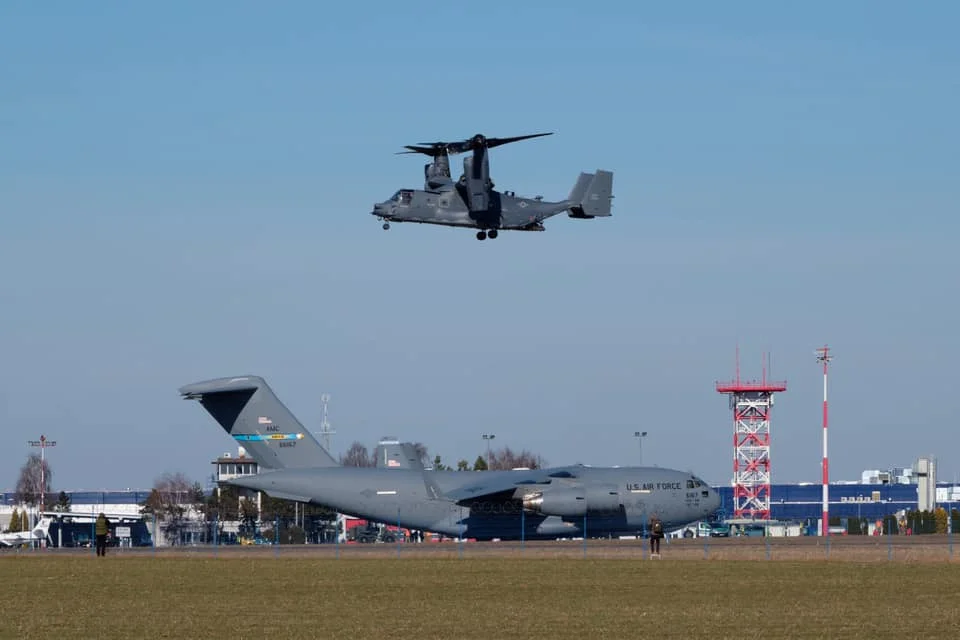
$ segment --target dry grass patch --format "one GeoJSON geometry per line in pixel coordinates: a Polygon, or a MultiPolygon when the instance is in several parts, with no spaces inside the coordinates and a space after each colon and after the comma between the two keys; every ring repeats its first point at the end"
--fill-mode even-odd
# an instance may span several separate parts
{"type": "Polygon", "coordinates": [[[0,602],[5,637],[194,638],[355,638],[360,637],[413,638],[630,638],[653,633],[659,638],[690,638],[707,634],[712,638],[889,638],[935,634],[939,637],[960,637],[960,617],[954,604],[960,596],[960,577],[952,564],[859,563],[735,561],[683,562],[577,558],[330,558],[252,557],[60,557],[27,554],[0,559],[0,579],[9,589],[0,602]],[[764,581],[756,592],[747,586],[750,581],[764,581]]]}

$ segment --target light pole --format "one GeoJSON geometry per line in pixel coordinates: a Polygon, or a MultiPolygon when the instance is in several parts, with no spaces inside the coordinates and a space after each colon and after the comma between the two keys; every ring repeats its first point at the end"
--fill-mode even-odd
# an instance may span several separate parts
{"type": "Polygon", "coordinates": [[[640,464],[642,467],[642,439],[647,436],[647,431],[636,431],[634,434],[640,444],[640,464]]]}
{"type": "Polygon", "coordinates": [[[42,519],[45,508],[45,495],[46,491],[45,480],[45,448],[56,446],[56,441],[48,441],[44,435],[41,435],[39,441],[27,441],[32,446],[41,448],[41,465],[40,469],[41,473],[40,500],[40,512],[39,519],[42,519]]]}
{"type": "Polygon", "coordinates": [[[487,443],[487,465],[488,471],[490,468],[490,459],[491,455],[490,450],[490,442],[495,438],[495,434],[483,434],[482,437],[487,443]]]}

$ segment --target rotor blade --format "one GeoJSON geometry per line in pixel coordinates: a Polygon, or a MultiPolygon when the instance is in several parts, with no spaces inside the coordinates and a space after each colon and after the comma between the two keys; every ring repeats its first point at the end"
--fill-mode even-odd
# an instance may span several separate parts
{"type": "Polygon", "coordinates": [[[487,148],[491,148],[514,142],[550,135],[554,132],[547,132],[504,138],[488,138],[479,134],[465,140],[453,142],[438,141],[434,142],[422,142],[415,145],[407,145],[403,147],[414,152],[436,157],[444,153],[451,154],[460,154],[471,150],[479,145],[487,148]]]}
{"type": "Polygon", "coordinates": [[[528,139],[551,135],[553,135],[554,132],[531,134],[527,135],[505,138],[486,138],[486,144],[487,148],[491,148],[505,144],[528,139]]]}
{"type": "Polygon", "coordinates": [[[442,146],[438,147],[429,147],[413,145],[405,145],[404,148],[410,151],[398,152],[398,154],[411,153],[419,153],[433,157],[437,157],[444,154],[445,150],[442,146]]]}

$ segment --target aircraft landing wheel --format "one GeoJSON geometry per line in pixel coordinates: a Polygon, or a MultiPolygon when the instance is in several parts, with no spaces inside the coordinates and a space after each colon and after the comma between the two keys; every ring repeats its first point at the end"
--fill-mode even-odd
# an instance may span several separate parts
{"type": "Polygon", "coordinates": [[[384,222],[382,226],[384,230],[388,230],[390,228],[390,224],[388,222],[384,222]]]}
{"type": "Polygon", "coordinates": [[[490,239],[496,239],[498,236],[498,232],[496,229],[492,229],[487,234],[490,239]]]}
{"type": "Polygon", "coordinates": [[[477,239],[482,241],[486,239],[487,235],[488,234],[484,231],[478,231],[476,235],[477,239]]]}

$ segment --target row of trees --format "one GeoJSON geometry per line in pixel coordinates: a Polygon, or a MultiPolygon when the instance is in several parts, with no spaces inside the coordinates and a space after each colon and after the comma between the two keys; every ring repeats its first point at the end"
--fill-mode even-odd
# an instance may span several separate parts
{"type": "MultiPolygon", "coordinates": [[[[307,504],[298,504],[292,501],[274,498],[262,493],[259,512],[257,502],[251,499],[240,500],[240,489],[226,485],[206,496],[200,483],[189,479],[184,473],[164,473],[157,479],[149,495],[141,505],[141,514],[156,517],[158,527],[168,541],[175,545],[183,538],[183,534],[197,522],[205,523],[204,532],[212,532],[209,525],[218,524],[221,535],[224,521],[240,521],[240,535],[253,536],[256,530],[258,519],[263,522],[281,521],[280,536],[287,542],[304,542],[305,533],[302,528],[289,526],[300,517],[329,522],[336,520],[336,512],[325,507],[307,504]]],[[[274,531],[264,531],[264,537],[272,539],[274,531]]]]}
{"type": "MultiPolygon", "coordinates": [[[[16,532],[27,531],[31,529],[30,517],[27,511],[19,511],[15,508],[11,514],[11,518],[4,532],[16,532]]],[[[70,512],[70,498],[64,491],[60,491],[57,496],[52,495],[48,496],[56,501],[52,504],[49,502],[44,502],[48,509],[60,512],[70,512]]]]}
{"type": "MultiPolygon", "coordinates": [[[[461,459],[453,466],[444,464],[440,455],[435,455],[431,462],[426,445],[418,442],[413,445],[423,466],[428,467],[432,466],[436,470],[480,471],[491,470],[507,470],[521,467],[525,467],[533,469],[542,467],[545,463],[540,457],[525,449],[517,452],[508,447],[490,451],[489,457],[479,454],[472,464],[466,459],[461,459]]],[[[359,441],[355,441],[348,449],[345,454],[340,454],[339,463],[345,466],[370,467],[376,466],[375,454],[371,454],[369,449],[359,441]]]]}
{"type": "MultiPolygon", "coordinates": [[[[16,503],[36,508],[42,504],[46,510],[65,512],[70,512],[70,498],[63,490],[56,494],[51,490],[53,473],[47,460],[36,453],[31,453],[20,469],[14,492],[16,503]]],[[[26,510],[22,511],[14,510],[5,532],[15,532],[28,531],[31,527],[30,516],[26,510]]]]}

